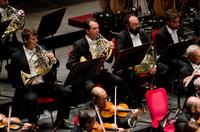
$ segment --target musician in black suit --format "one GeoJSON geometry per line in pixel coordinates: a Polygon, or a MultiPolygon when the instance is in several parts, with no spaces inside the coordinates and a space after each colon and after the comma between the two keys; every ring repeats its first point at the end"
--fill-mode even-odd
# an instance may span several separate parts
{"type": "Polygon", "coordinates": [[[183,84],[186,88],[187,92],[186,90],[186,97],[193,95],[195,93],[195,89],[193,83],[193,82],[196,78],[200,76],[200,47],[197,45],[191,45],[187,48],[186,53],[187,56],[189,61],[188,61],[187,65],[185,65],[182,69],[181,67],[180,73],[180,77],[182,81],[183,79],[183,84]],[[192,76],[192,80],[191,78],[192,76]],[[187,84],[188,82],[188,86],[187,84]]]}
{"type": "MultiPolygon", "coordinates": [[[[171,86],[167,84],[170,82],[165,82],[171,79],[168,79],[172,76],[173,68],[177,73],[179,68],[180,70],[185,64],[183,61],[175,59],[170,56],[170,53],[166,54],[166,49],[167,49],[169,44],[177,43],[181,41],[181,31],[179,27],[180,25],[180,13],[173,9],[169,9],[166,13],[165,20],[166,21],[166,25],[164,25],[156,35],[156,50],[159,57],[158,56],[157,65],[157,85],[159,85],[167,87],[167,88],[171,86]]],[[[176,76],[178,75],[173,75],[176,76]]]]}
{"type": "MultiPolygon", "coordinates": [[[[108,96],[105,90],[101,87],[95,86],[91,91],[91,100],[85,104],[85,106],[90,107],[96,110],[99,110],[100,116],[103,122],[106,122],[112,124],[114,123],[114,114],[111,116],[106,117],[107,113],[104,117],[104,110],[108,108],[108,109],[111,107],[109,106],[114,107],[114,105],[112,106],[112,103],[108,101],[108,96]]],[[[137,121],[137,117],[139,112],[139,109],[132,109],[130,113],[129,111],[126,116],[122,117],[116,115],[116,120],[117,124],[116,124],[121,130],[122,128],[125,129],[130,128],[135,126],[137,121]]],[[[99,121],[100,123],[98,116],[97,117],[97,121],[99,121]]],[[[120,105],[119,108],[120,110],[120,105]]],[[[118,109],[118,106],[117,107],[118,109]]]]}
{"type": "MultiPolygon", "coordinates": [[[[102,49],[106,48],[104,47],[100,47],[102,48],[98,49],[96,42],[99,40],[95,40],[99,35],[99,26],[96,20],[94,19],[88,19],[84,24],[85,36],[73,44],[73,48],[70,54],[66,65],[67,69],[71,70],[72,66],[77,63],[79,63],[81,58],[85,58],[87,60],[95,59],[100,57],[96,52],[92,52],[93,50],[98,52],[98,50],[102,49]]],[[[90,93],[91,88],[93,88],[97,83],[101,83],[106,90],[112,90],[108,93],[113,93],[113,91],[111,88],[116,84],[114,83],[119,83],[123,80],[121,78],[107,71],[107,69],[101,68],[101,70],[99,74],[89,80],[83,80],[83,82],[80,82],[76,84],[73,84],[72,88],[73,90],[78,89],[78,94],[82,94],[78,97],[83,97],[83,95],[87,94],[85,102],[86,101],[88,101],[88,96],[90,93]],[[83,93],[80,92],[82,91],[83,93]]],[[[114,44],[113,43],[109,41],[108,44],[108,48],[112,50],[114,48],[114,44]]],[[[113,58],[112,54],[106,61],[108,62],[112,62],[113,58]]],[[[87,71],[91,69],[85,69],[85,73],[87,74],[87,71]]]]}
{"type": "Polygon", "coordinates": [[[2,36],[0,36],[0,43],[2,56],[8,57],[9,56],[16,51],[17,51],[20,46],[21,43],[19,43],[15,33],[18,30],[22,29],[24,25],[25,18],[25,14],[23,10],[19,9],[21,10],[16,9],[13,7],[9,5],[9,1],[7,0],[0,0],[0,22],[3,22],[8,20],[12,20],[10,25],[14,25],[13,26],[9,26],[6,30],[2,36]],[[16,24],[11,24],[14,22],[16,24]]]}
{"type": "Polygon", "coordinates": [[[11,60],[11,68],[10,73],[12,86],[16,89],[13,100],[13,114],[19,115],[23,112],[25,112],[26,116],[29,120],[30,124],[31,123],[37,124],[37,97],[51,97],[55,98],[58,105],[58,109],[57,118],[54,125],[56,128],[59,123],[64,124],[63,119],[68,119],[69,115],[70,105],[70,96],[71,90],[64,87],[55,83],[55,70],[59,65],[59,61],[54,57],[53,53],[49,52],[45,53],[49,60],[52,65],[52,68],[44,57],[39,57],[39,53],[42,49],[37,44],[38,40],[37,39],[37,34],[36,30],[32,29],[24,29],[21,34],[24,44],[19,51],[14,53],[11,60]],[[24,72],[32,76],[42,74],[28,84],[27,85],[23,82],[21,72],[24,72]],[[48,70],[40,69],[44,64],[47,69],[48,70]],[[43,73],[37,73],[39,69],[39,71],[43,73]],[[47,75],[43,72],[48,72],[47,75]],[[47,71],[51,68],[49,72],[47,71]]]}
{"type": "Polygon", "coordinates": [[[181,110],[183,111],[179,113],[176,120],[175,125],[175,131],[178,132],[182,132],[186,124],[190,121],[195,122],[199,119],[200,113],[200,99],[198,97],[190,96],[186,101],[186,105],[185,109],[181,110]]]}
{"type": "MultiPolygon", "coordinates": [[[[140,29],[140,24],[138,19],[135,15],[131,14],[125,18],[125,29],[119,33],[116,37],[117,44],[116,47],[117,51],[116,52],[116,58],[121,51],[121,50],[133,47],[136,47],[147,43],[150,42],[145,32],[140,29]]],[[[114,71],[116,74],[120,76],[126,80],[126,83],[118,87],[124,87],[118,89],[118,93],[119,93],[121,97],[117,97],[124,101],[124,97],[128,95],[131,99],[128,99],[129,103],[127,102],[129,104],[133,104],[132,100],[136,101],[136,106],[133,107],[141,107],[141,101],[144,95],[144,94],[141,87],[142,83],[138,76],[135,74],[133,70],[127,69],[126,70],[125,68],[118,71],[114,71]]],[[[152,71],[152,73],[154,72],[156,71],[152,71]]]]}

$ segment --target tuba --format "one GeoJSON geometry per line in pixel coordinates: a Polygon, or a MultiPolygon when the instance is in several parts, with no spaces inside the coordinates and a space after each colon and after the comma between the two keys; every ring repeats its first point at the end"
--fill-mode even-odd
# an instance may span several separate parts
{"type": "MultiPolygon", "coordinates": [[[[110,42],[106,39],[100,34],[98,32],[97,37],[96,35],[94,42],[95,40],[95,45],[94,47],[90,47],[89,50],[92,55],[92,59],[103,57],[105,57],[106,60],[108,60],[112,53],[112,48],[110,46],[110,42]]],[[[81,55],[80,62],[86,61],[86,59],[83,55],[82,57],[81,55]]]]}
{"type": "Polygon", "coordinates": [[[56,60],[54,61],[50,60],[47,55],[48,53],[47,51],[43,49],[38,45],[37,45],[35,53],[32,55],[29,61],[29,66],[33,68],[34,73],[29,74],[22,71],[21,70],[21,75],[24,85],[26,86],[30,85],[33,81],[39,77],[44,75],[48,73],[51,69],[56,60]]]}
{"type": "Polygon", "coordinates": [[[11,6],[8,6],[4,11],[2,15],[1,22],[8,21],[6,20],[11,20],[11,22],[4,33],[4,34],[0,37],[3,38],[8,35],[14,32],[15,32],[23,27],[25,22],[25,16],[24,11],[20,9],[21,10],[18,10],[11,6]]]}

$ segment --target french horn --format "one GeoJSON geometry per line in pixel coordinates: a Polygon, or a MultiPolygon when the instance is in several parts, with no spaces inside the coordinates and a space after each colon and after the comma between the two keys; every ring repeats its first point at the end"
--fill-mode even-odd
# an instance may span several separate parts
{"type": "Polygon", "coordinates": [[[151,44],[145,56],[140,64],[136,65],[133,67],[130,68],[137,74],[141,74],[150,73],[150,72],[152,68],[156,68],[156,57],[155,52],[154,45],[151,44]]]}
{"type": "Polygon", "coordinates": [[[25,15],[24,11],[20,9],[21,10],[16,9],[13,7],[8,5],[8,7],[6,8],[2,14],[1,22],[8,21],[6,20],[11,20],[11,22],[7,28],[4,33],[1,37],[2,38],[3,38],[8,35],[14,32],[15,32],[23,27],[25,22],[25,15]]]}
{"type": "Polygon", "coordinates": [[[29,61],[29,66],[33,68],[34,69],[34,73],[29,74],[22,71],[21,70],[21,75],[24,85],[27,86],[29,85],[36,79],[40,76],[42,76],[48,73],[51,69],[56,60],[54,61],[50,60],[48,56],[47,57],[48,52],[40,47],[41,46],[37,45],[35,53],[32,55],[29,61]]]}
{"type": "MultiPolygon", "coordinates": [[[[112,52],[112,48],[110,46],[110,42],[106,39],[100,34],[98,33],[96,36],[94,42],[95,40],[95,47],[90,47],[89,50],[92,55],[92,59],[103,57],[107,58],[106,59],[106,60],[109,59],[110,55],[111,57],[112,52]]],[[[86,58],[83,56],[81,56],[80,60],[81,62],[86,61],[86,58]]]]}

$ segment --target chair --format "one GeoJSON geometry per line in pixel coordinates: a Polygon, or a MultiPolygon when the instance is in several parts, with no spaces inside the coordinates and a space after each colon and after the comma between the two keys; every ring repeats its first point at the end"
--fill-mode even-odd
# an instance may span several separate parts
{"type": "Polygon", "coordinates": [[[166,90],[163,88],[159,88],[155,89],[152,89],[147,91],[145,95],[147,105],[150,113],[152,124],[152,129],[155,130],[162,129],[162,131],[167,132],[173,132],[175,131],[175,127],[174,127],[173,123],[170,123],[170,119],[168,117],[170,113],[169,114],[168,107],[168,96],[166,90]]]}
{"type": "Polygon", "coordinates": [[[48,110],[50,114],[52,123],[53,126],[54,122],[52,111],[54,109],[52,107],[55,102],[55,99],[51,97],[40,97],[38,98],[37,99],[38,106],[37,111],[37,115],[38,113],[37,119],[41,118],[40,117],[40,111],[44,109],[44,108],[48,110]]]}

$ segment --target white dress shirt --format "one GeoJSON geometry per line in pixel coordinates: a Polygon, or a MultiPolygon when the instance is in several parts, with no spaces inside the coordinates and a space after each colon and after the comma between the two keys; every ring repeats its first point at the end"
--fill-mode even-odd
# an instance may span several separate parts
{"type": "Polygon", "coordinates": [[[172,38],[174,43],[178,43],[179,41],[177,33],[177,30],[174,30],[170,28],[170,27],[166,25],[166,27],[172,38]]]}
{"type": "MultiPolygon", "coordinates": [[[[27,47],[23,46],[24,51],[27,59],[28,61],[29,66],[31,75],[37,75],[36,70],[35,72],[34,67],[31,63],[35,61],[36,59],[37,61],[37,56],[33,54],[37,51],[36,50],[35,48],[31,50],[26,48],[27,47]]],[[[44,77],[41,76],[37,77],[37,79],[35,79],[32,83],[32,85],[36,85],[44,82],[43,78],[44,77]]]]}
{"type": "Polygon", "coordinates": [[[133,47],[136,47],[142,45],[142,41],[141,43],[139,32],[136,36],[129,32],[129,34],[130,34],[133,45],[133,47]]]}
{"type": "Polygon", "coordinates": [[[87,41],[89,45],[89,48],[92,56],[92,60],[93,59],[97,58],[95,54],[97,52],[91,52],[92,51],[98,51],[96,50],[97,48],[96,41],[95,40],[91,40],[86,34],[85,36],[87,41]]]}

